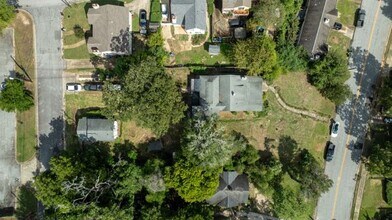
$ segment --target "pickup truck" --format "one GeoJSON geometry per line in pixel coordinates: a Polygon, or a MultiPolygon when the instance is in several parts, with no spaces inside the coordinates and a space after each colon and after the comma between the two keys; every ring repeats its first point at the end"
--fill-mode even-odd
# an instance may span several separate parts
{"type": "Polygon", "coordinates": [[[366,13],[365,10],[361,9],[360,8],[357,12],[357,18],[356,27],[363,27],[366,13]]]}

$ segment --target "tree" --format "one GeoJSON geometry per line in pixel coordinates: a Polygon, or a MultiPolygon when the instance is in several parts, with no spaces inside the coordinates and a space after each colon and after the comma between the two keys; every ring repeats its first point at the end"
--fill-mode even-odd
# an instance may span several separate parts
{"type": "Polygon", "coordinates": [[[280,177],[282,174],[282,164],[276,159],[272,157],[268,160],[264,161],[258,161],[254,164],[246,169],[246,172],[250,179],[255,185],[258,189],[265,191],[269,190],[272,187],[274,187],[276,182],[280,183],[280,177]]]}
{"type": "Polygon", "coordinates": [[[217,127],[217,116],[206,117],[197,113],[194,118],[188,120],[187,124],[184,129],[184,133],[181,141],[182,155],[194,164],[212,168],[222,167],[229,163],[233,155],[246,146],[241,140],[235,139],[235,136],[226,135],[223,129],[217,127]]]}
{"type": "Polygon", "coordinates": [[[143,174],[142,183],[143,185],[146,189],[148,193],[145,198],[148,203],[156,202],[161,205],[163,201],[166,196],[166,189],[163,175],[161,169],[163,168],[164,162],[164,161],[157,159],[149,159],[143,167],[143,174]]]}
{"type": "Polygon", "coordinates": [[[392,142],[387,141],[381,144],[378,144],[371,147],[371,151],[368,160],[366,164],[368,169],[371,174],[376,175],[381,175],[387,178],[388,178],[392,177],[392,142]]]}
{"type": "Polygon", "coordinates": [[[80,25],[76,24],[73,28],[74,33],[77,38],[84,38],[85,36],[84,30],[83,29],[80,25]]]}
{"type": "Polygon", "coordinates": [[[392,115],[392,80],[389,76],[388,78],[385,78],[380,89],[378,97],[380,101],[380,104],[384,106],[385,112],[388,115],[392,115]]]}
{"type": "Polygon", "coordinates": [[[387,200],[386,202],[390,205],[392,205],[392,181],[388,181],[387,179],[386,186],[386,190],[385,188],[386,196],[386,200],[387,200]]]}
{"type": "Polygon", "coordinates": [[[123,120],[134,120],[140,125],[153,131],[157,136],[161,136],[166,133],[170,126],[177,123],[183,118],[186,107],[182,100],[181,95],[178,90],[173,79],[165,73],[164,69],[157,62],[154,58],[148,57],[138,65],[132,65],[128,72],[123,78],[123,87],[121,91],[107,89],[109,86],[103,91],[103,100],[106,106],[104,113],[108,117],[120,118],[123,120]]]}
{"type": "Polygon", "coordinates": [[[24,84],[22,81],[16,80],[7,80],[6,83],[4,90],[0,92],[0,109],[7,111],[7,112],[18,111],[22,112],[27,110],[31,108],[34,104],[34,100],[30,91],[29,91],[24,88],[24,84]]]}
{"type": "Polygon", "coordinates": [[[257,150],[251,145],[246,143],[246,147],[242,150],[236,153],[232,158],[231,163],[225,166],[225,170],[234,170],[238,172],[238,173],[242,173],[246,171],[252,166],[260,159],[260,157],[257,150]]]}
{"type": "Polygon", "coordinates": [[[8,4],[7,1],[8,0],[0,0],[0,33],[12,22],[15,17],[15,15],[14,10],[15,10],[14,6],[8,4]]]}
{"type": "Polygon", "coordinates": [[[289,188],[283,188],[280,190],[276,190],[273,195],[273,199],[274,203],[273,207],[275,212],[277,213],[279,218],[286,219],[296,219],[301,216],[305,212],[307,212],[307,207],[308,207],[305,201],[292,190],[289,188]]]}
{"type": "Polygon", "coordinates": [[[280,74],[281,70],[278,64],[278,58],[277,54],[275,50],[275,44],[272,39],[267,36],[263,36],[259,37],[254,37],[250,39],[242,41],[237,42],[234,48],[234,53],[233,58],[235,63],[238,67],[248,69],[248,74],[253,75],[260,75],[264,78],[268,80],[273,80],[280,74]]]}
{"type": "Polygon", "coordinates": [[[289,72],[296,71],[301,71],[306,69],[307,65],[307,60],[306,62],[307,56],[306,52],[302,47],[298,47],[294,45],[290,44],[286,44],[279,46],[277,49],[279,56],[279,64],[284,70],[289,72]]]}
{"type": "Polygon", "coordinates": [[[248,22],[248,26],[252,28],[250,29],[255,29],[256,26],[262,26],[268,29],[269,28],[274,28],[279,27],[282,23],[285,17],[284,7],[283,6],[280,2],[281,1],[273,0],[261,0],[256,6],[252,7],[253,14],[253,18],[251,18],[248,22]]]}
{"type": "Polygon", "coordinates": [[[322,95],[333,101],[338,105],[344,102],[345,99],[349,97],[350,93],[348,86],[344,84],[349,77],[349,72],[347,68],[347,58],[343,51],[337,49],[333,49],[329,51],[325,57],[313,63],[308,73],[310,83],[316,87],[320,91],[322,95]]]}
{"type": "Polygon", "coordinates": [[[181,159],[176,162],[172,168],[167,168],[165,173],[165,177],[166,187],[174,188],[183,199],[188,202],[199,202],[203,201],[212,197],[218,187],[219,183],[219,176],[222,171],[222,168],[206,169],[201,166],[195,165],[191,163],[185,159],[181,159]]]}

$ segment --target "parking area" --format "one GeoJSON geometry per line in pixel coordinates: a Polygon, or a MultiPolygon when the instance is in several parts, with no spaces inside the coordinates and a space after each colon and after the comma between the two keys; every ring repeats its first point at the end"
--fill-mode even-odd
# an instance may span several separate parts
{"type": "Polygon", "coordinates": [[[147,14],[151,13],[150,12],[150,0],[133,0],[133,1],[127,4],[124,5],[129,8],[129,10],[133,13],[137,13],[135,14],[139,15],[139,11],[142,9],[146,10],[147,14]]]}
{"type": "MultiPolygon", "coordinates": [[[[0,214],[2,209],[8,207],[14,207],[16,200],[13,194],[16,192],[16,188],[19,186],[20,180],[20,167],[15,158],[15,138],[16,118],[15,113],[11,113],[0,111],[0,214]]],[[[2,83],[7,76],[14,70],[14,64],[10,56],[14,54],[13,47],[13,29],[6,29],[0,37],[0,80],[2,83]]]]}

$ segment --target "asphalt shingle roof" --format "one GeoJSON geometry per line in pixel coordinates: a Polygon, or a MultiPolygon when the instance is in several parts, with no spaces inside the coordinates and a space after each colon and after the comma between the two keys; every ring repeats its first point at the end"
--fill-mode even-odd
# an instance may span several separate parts
{"type": "Polygon", "coordinates": [[[251,6],[251,0],[222,0],[222,7],[223,9],[228,8],[233,8],[241,6],[245,6],[250,8],[251,6]]]}
{"type": "Polygon", "coordinates": [[[85,141],[114,141],[116,137],[114,135],[115,127],[115,123],[113,120],[96,118],[90,118],[84,117],[78,120],[77,133],[80,140],[85,141]]]}
{"type": "Polygon", "coordinates": [[[206,15],[207,7],[206,0],[171,0],[171,13],[176,16],[176,24],[184,25],[186,30],[197,28],[203,30],[207,29],[206,19],[206,15]]]}

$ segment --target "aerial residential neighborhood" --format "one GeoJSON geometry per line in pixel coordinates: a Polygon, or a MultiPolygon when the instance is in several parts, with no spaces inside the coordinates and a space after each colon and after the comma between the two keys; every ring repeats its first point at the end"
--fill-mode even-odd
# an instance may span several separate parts
{"type": "Polygon", "coordinates": [[[392,0],[77,0],[0,0],[0,220],[67,219],[143,219],[148,220],[173,219],[344,220],[392,220],[392,0]]]}

